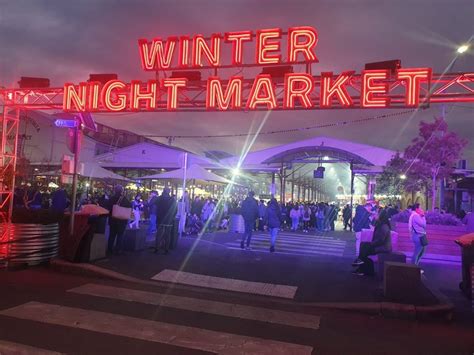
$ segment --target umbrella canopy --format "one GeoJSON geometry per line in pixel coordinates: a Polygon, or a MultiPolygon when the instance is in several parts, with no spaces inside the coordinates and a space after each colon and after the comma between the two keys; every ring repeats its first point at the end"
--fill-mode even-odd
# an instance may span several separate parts
{"type": "MultiPolygon", "coordinates": [[[[125,181],[132,181],[124,177],[106,169],[101,167],[100,165],[94,162],[83,162],[83,171],[79,174],[82,176],[91,179],[109,179],[125,181]]],[[[61,175],[61,171],[56,170],[55,171],[51,171],[39,173],[35,175],[48,176],[57,176],[61,175]]]]}
{"type": "MultiPolygon", "coordinates": [[[[194,179],[199,180],[216,182],[225,184],[234,183],[229,180],[214,173],[210,172],[204,168],[198,165],[194,164],[187,169],[186,176],[187,179],[194,179]]],[[[163,173],[145,176],[140,178],[141,179],[184,179],[184,167],[179,169],[163,173]]]]}

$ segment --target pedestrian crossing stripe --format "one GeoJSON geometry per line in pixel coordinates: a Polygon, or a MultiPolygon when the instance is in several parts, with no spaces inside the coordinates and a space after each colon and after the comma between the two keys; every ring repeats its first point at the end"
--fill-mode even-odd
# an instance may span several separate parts
{"type": "Polygon", "coordinates": [[[87,284],[72,289],[67,292],[80,294],[139,303],[153,305],[209,314],[264,322],[311,329],[319,329],[320,317],[317,316],[257,307],[193,298],[158,293],[125,288],[94,284],[87,284]]]}
{"type": "MultiPolygon", "coordinates": [[[[279,231],[278,235],[281,236],[300,239],[317,240],[324,240],[333,241],[344,242],[346,241],[339,240],[329,236],[315,235],[308,233],[303,234],[291,233],[287,233],[279,231]]],[[[253,233],[253,235],[269,235],[269,231],[264,233],[253,233]]]]}
{"type": "Polygon", "coordinates": [[[238,292],[283,298],[293,299],[297,291],[297,287],[293,286],[274,284],[265,283],[235,279],[218,277],[192,273],[181,271],[166,269],[151,278],[154,280],[202,287],[238,292]]]}
{"type": "Polygon", "coordinates": [[[313,348],[309,346],[246,336],[156,321],[109,313],[37,302],[28,302],[28,303],[1,311],[1,315],[27,320],[102,333],[176,346],[191,349],[201,350],[219,354],[259,354],[263,355],[312,354],[313,348]]]}
{"type": "MultiPolygon", "coordinates": [[[[309,245],[303,245],[305,246],[288,244],[283,242],[278,243],[278,240],[276,243],[276,247],[283,248],[290,250],[301,251],[308,251],[306,252],[314,251],[340,253],[344,253],[344,247],[341,248],[337,247],[328,247],[316,245],[311,246],[309,245]]],[[[250,244],[251,247],[264,247],[266,248],[270,247],[270,241],[252,241],[250,244]]],[[[230,242],[225,244],[226,246],[237,247],[241,246],[241,241],[234,241],[236,242],[230,242]]]]}
{"type": "MultiPolygon", "coordinates": [[[[328,246],[336,248],[345,248],[346,244],[344,243],[321,242],[315,241],[308,242],[308,241],[289,240],[285,238],[281,238],[277,237],[276,240],[277,244],[279,242],[289,244],[305,246],[318,245],[325,247],[329,247],[328,246]]],[[[265,241],[269,242],[271,238],[268,236],[252,236],[251,241],[265,241]]],[[[242,240],[240,237],[238,240],[242,240]]],[[[242,238],[244,238],[243,235],[242,238]]]]}
{"type": "MultiPolygon", "coordinates": [[[[338,240],[333,238],[322,238],[315,236],[304,236],[286,235],[278,234],[277,238],[288,240],[304,242],[310,242],[308,243],[314,242],[327,243],[342,244],[346,244],[346,241],[342,240],[338,240]]],[[[266,234],[253,234],[252,237],[265,237],[269,238],[271,234],[267,233],[264,233],[266,234]]]]}
{"type": "MultiPolygon", "coordinates": [[[[324,255],[329,256],[342,257],[344,253],[339,253],[324,251],[311,251],[307,252],[303,251],[296,251],[292,249],[287,249],[279,247],[275,249],[275,254],[295,255],[302,256],[309,256],[324,255]]],[[[269,253],[269,246],[264,246],[266,247],[260,246],[262,247],[252,247],[251,251],[269,253]]],[[[227,249],[246,251],[248,251],[239,247],[233,246],[228,246],[227,249]]]]}

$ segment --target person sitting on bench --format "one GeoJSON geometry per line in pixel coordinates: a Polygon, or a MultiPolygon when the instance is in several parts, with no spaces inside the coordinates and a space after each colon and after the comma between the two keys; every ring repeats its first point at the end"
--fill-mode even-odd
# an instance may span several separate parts
{"type": "Polygon", "coordinates": [[[391,240],[391,227],[387,212],[384,208],[378,216],[375,223],[375,228],[373,234],[372,242],[362,242],[360,246],[360,250],[358,258],[354,261],[352,265],[358,268],[353,273],[357,275],[374,275],[374,269],[373,262],[369,257],[370,255],[374,255],[382,253],[389,253],[392,251],[391,240]]]}

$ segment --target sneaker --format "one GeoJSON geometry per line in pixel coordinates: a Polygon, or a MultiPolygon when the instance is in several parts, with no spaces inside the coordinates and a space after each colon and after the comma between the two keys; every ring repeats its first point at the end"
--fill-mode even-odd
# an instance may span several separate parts
{"type": "Polygon", "coordinates": [[[364,260],[363,262],[362,260],[358,258],[351,264],[354,266],[359,266],[363,264],[364,264],[364,260]]]}
{"type": "Polygon", "coordinates": [[[244,242],[241,242],[240,246],[242,250],[243,248],[244,250],[244,242]]]}
{"type": "Polygon", "coordinates": [[[245,249],[248,250],[252,250],[252,249],[248,244],[248,247],[247,245],[245,249]]]}
{"type": "Polygon", "coordinates": [[[425,273],[423,269],[420,269],[420,274],[423,275],[425,273]]]}
{"type": "Polygon", "coordinates": [[[353,271],[352,274],[359,276],[364,276],[365,274],[364,273],[357,270],[355,271],[353,271]]]}
{"type": "Polygon", "coordinates": [[[270,250],[271,253],[275,252],[275,250],[274,246],[272,246],[271,245],[270,250]]]}

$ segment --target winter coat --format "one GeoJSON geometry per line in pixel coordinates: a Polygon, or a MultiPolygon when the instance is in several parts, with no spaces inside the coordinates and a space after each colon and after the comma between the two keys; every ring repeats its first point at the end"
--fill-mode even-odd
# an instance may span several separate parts
{"type": "Polygon", "coordinates": [[[387,224],[383,224],[375,227],[371,244],[374,248],[376,253],[389,253],[392,251],[391,236],[391,232],[390,228],[387,224]]]}
{"type": "Polygon", "coordinates": [[[213,202],[211,202],[207,201],[202,210],[202,219],[203,221],[207,221],[209,219],[213,212],[215,208],[215,206],[213,202]]]}
{"type": "Polygon", "coordinates": [[[157,215],[157,204],[158,198],[157,196],[153,196],[148,203],[148,211],[150,215],[157,215]]]}
{"type": "Polygon", "coordinates": [[[355,215],[353,219],[354,230],[355,232],[359,232],[363,229],[370,229],[370,214],[364,206],[357,206],[355,215]]]}
{"type": "Polygon", "coordinates": [[[156,203],[157,209],[156,213],[157,217],[157,225],[165,225],[169,226],[173,224],[177,213],[177,204],[174,198],[168,195],[162,195],[158,197],[156,203]]]}
{"type": "Polygon", "coordinates": [[[264,218],[266,214],[266,211],[267,207],[262,203],[263,204],[259,204],[258,207],[259,218],[264,218]]]}
{"type": "Polygon", "coordinates": [[[280,206],[276,203],[272,203],[267,206],[266,210],[265,219],[268,227],[271,228],[280,228],[283,218],[281,212],[280,206]]]}
{"type": "Polygon", "coordinates": [[[300,218],[300,213],[299,209],[291,209],[290,216],[291,219],[296,218],[300,218]]]}
{"type": "Polygon", "coordinates": [[[127,197],[120,194],[116,194],[110,199],[109,204],[109,208],[108,208],[110,213],[109,216],[109,225],[118,224],[127,224],[128,222],[127,220],[123,220],[117,219],[112,217],[112,213],[113,207],[114,205],[119,204],[118,203],[120,199],[120,203],[119,206],[127,208],[131,208],[132,207],[131,203],[127,198],[127,197]]]}
{"type": "Polygon", "coordinates": [[[255,222],[255,221],[258,217],[258,207],[257,200],[249,196],[242,203],[241,210],[241,214],[243,217],[244,221],[251,223],[255,222]]]}

